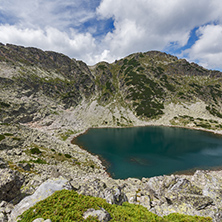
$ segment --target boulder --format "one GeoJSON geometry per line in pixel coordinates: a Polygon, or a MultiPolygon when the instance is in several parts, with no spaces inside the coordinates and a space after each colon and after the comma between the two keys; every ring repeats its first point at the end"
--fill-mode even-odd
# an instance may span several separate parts
{"type": "Polygon", "coordinates": [[[77,192],[81,194],[90,196],[99,197],[105,199],[108,203],[113,204],[122,205],[123,202],[127,202],[128,200],[126,195],[122,192],[122,188],[120,186],[114,187],[110,187],[112,188],[107,187],[106,183],[102,181],[99,179],[94,179],[87,181],[87,183],[81,184],[81,185],[77,191],[77,192]]]}
{"type": "Polygon", "coordinates": [[[17,217],[23,213],[25,211],[36,204],[38,202],[45,199],[51,195],[56,191],[63,190],[63,189],[72,190],[72,186],[70,184],[68,180],[61,177],[54,179],[50,179],[45,182],[38,187],[34,194],[26,197],[20,202],[16,205],[12,211],[10,216],[10,220],[11,222],[15,221],[17,217]]]}
{"type": "Polygon", "coordinates": [[[20,194],[20,189],[22,185],[23,181],[23,179],[19,173],[20,172],[14,171],[6,168],[4,169],[0,169],[0,201],[4,200],[9,202],[10,201],[20,194]]]}
{"type": "Polygon", "coordinates": [[[0,159],[0,170],[2,168],[6,168],[7,166],[7,165],[3,159],[1,157],[0,159]]]}
{"type": "Polygon", "coordinates": [[[7,222],[8,221],[6,215],[2,212],[0,212],[0,222],[7,222]]]}
{"type": "Polygon", "coordinates": [[[84,211],[83,218],[86,219],[90,216],[95,217],[100,221],[103,222],[107,222],[111,220],[112,219],[110,215],[105,209],[101,208],[101,210],[96,210],[92,208],[88,209],[85,213],[84,211]]]}

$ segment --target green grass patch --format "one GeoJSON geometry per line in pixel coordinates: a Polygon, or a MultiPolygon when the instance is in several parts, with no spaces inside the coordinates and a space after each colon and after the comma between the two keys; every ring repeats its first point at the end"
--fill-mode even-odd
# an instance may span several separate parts
{"type": "Polygon", "coordinates": [[[41,154],[42,152],[38,149],[40,148],[35,147],[33,148],[31,148],[30,151],[31,154],[41,154]]]}
{"type": "Polygon", "coordinates": [[[69,154],[65,154],[63,155],[67,158],[71,158],[73,157],[69,154]]]}
{"type": "MultiPolygon", "coordinates": [[[[182,222],[208,222],[213,220],[211,218],[207,218],[196,216],[189,216],[177,214],[171,214],[167,216],[161,217],[154,214],[148,211],[144,206],[138,205],[130,204],[126,202],[121,206],[108,204],[104,199],[81,195],[74,191],[63,190],[61,191],[56,191],[53,195],[42,201],[41,201],[31,208],[23,213],[20,217],[21,218],[20,222],[28,222],[32,221],[37,218],[51,219],[53,222],[60,221],[58,222],[84,221],[83,217],[83,214],[87,209],[92,208],[99,210],[101,206],[103,208],[109,212],[112,218],[111,222],[117,221],[120,222],[125,221],[136,222],[140,221],[141,222],[145,221],[154,222],[168,222],[173,221],[182,222]]],[[[91,217],[85,220],[86,221],[99,221],[95,218],[91,217]]]]}
{"type": "Polygon", "coordinates": [[[1,134],[0,135],[0,141],[4,140],[6,138],[5,135],[1,134]]]}
{"type": "Polygon", "coordinates": [[[64,141],[68,139],[72,134],[73,134],[75,133],[71,130],[67,130],[66,132],[62,133],[59,135],[62,140],[64,141]]]}
{"type": "Polygon", "coordinates": [[[15,134],[8,133],[4,133],[5,136],[13,136],[15,134]]]}
{"type": "Polygon", "coordinates": [[[18,141],[20,141],[22,139],[18,137],[14,137],[11,139],[18,141]]]}
{"type": "Polygon", "coordinates": [[[39,158],[36,160],[30,160],[30,162],[41,164],[47,164],[47,162],[46,161],[39,158]]]}

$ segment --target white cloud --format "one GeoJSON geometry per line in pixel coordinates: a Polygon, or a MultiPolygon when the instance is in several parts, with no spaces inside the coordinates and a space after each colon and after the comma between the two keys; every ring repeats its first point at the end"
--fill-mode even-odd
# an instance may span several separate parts
{"type": "Polygon", "coordinates": [[[199,60],[199,64],[202,65],[207,68],[215,69],[222,69],[222,25],[207,25],[202,27],[200,27],[197,31],[198,36],[199,34],[199,38],[191,48],[192,49],[186,50],[189,55],[190,60],[199,60]]]}
{"type": "Polygon", "coordinates": [[[11,0],[3,1],[5,0],[0,0],[1,7],[1,11],[5,14],[12,16],[16,18],[16,25],[25,28],[30,28],[35,29],[39,28],[43,29],[48,26],[56,28],[60,30],[64,30],[71,26],[72,27],[79,26],[84,22],[94,17],[95,15],[95,10],[96,6],[95,3],[90,3],[90,0],[80,0],[82,1],[76,0],[33,0],[29,1],[25,0],[11,0]]]}
{"type": "Polygon", "coordinates": [[[75,30],[71,30],[71,35],[68,35],[67,33],[59,31],[60,30],[50,27],[46,28],[45,30],[37,29],[25,29],[19,28],[15,26],[5,25],[0,25],[0,41],[3,43],[9,43],[27,46],[37,47],[46,50],[52,50],[63,53],[69,55],[74,55],[70,57],[80,58],[84,60],[89,60],[89,52],[93,52],[95,47],[96,47],[94,41],[93,37],[88,33],[83,34],[79,33],[78,34],[75,30]]]}
{"type": "MultiPolygon", "coordinates": [[[[0,25],[0,42],[17,44],[21,45],[38,47],[44,50],[54,50],[84,61],[89,64],[94,64],[99,61],[104,60],[111,62],[134,52],[142,51],[157,50],[165,51],[172,42],[178,48],[186,46],[191,30],[201,26],[199,30],[200,38],[190,50],[184,51],[189,54],[189,59],[194,60],[198,60],[203,64],[207,63],[208,67],[219,66],[222,70],[222,65],[215,61],[220,57],[220,47],[213,47],[209,42],[215,37],[210,34],[212,32],[217,33],[222,22],[222,0],[216,0],[132,0],[80,0],[33,0],[29,1],[23,0],[0,0],[0,15],[12,18],[11,23],[0,25]],[[93,25],[88,27],[84,26],[85,22],[90,21],[96,21],[96,19],[106,20],[113,17],[114,23],[114,29],[107,33],[103,25],[106,23],[101,23],[99,28],[93,25]],[[104,29],[103,35],[96,36],[96,31],[104,29]],[[213,23],[219,24],[214,27],[213,23]],[[216,30],[209,29],[211,28],[215,28],[216,30]],[[219,51],[216,53],[215,48],[219,51]]],[[[212,41],[220,43],[220,41],[215,39],[212,41]]]]}
{"type": "Polygon", "coordinates": [[[138,1],[132,0],[133,1],[123,0],[103,0],[97,10],[98,15],[102,18],[108,18],[113,17],[115,21],[115,29],[112,33],[108,33],[104,41],[109,48],[111,53],[120,56],[124,56],[130,53],[138,51],[145,51],[154,49],[157,50],[163,50],[169,46],[170,42],[176,42],[178,47],[185,46],[190,36],[190,31],[194,28],[210,21],[220,20],[222,17],[221,12],[222,6],[222,2],[218,0],[208,1],[210,0],[167,0],[169,1],[161,0],[142,0],[138,1]]]}

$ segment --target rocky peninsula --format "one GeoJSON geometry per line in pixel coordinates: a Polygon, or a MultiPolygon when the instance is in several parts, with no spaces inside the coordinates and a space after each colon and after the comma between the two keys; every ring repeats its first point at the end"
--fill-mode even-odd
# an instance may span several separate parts
{"type": "Polygon", "coordinates": [[[56,186],[63,181],[70,187],[81,194],[104,198],[109,203],[120,204],[125,201],[145,206],[148,210],[161,216],[174,212],[192,215],[209,216],[215,221],[222,221],[222,171],[197,171],[192,175],[165,175],[151,178],[115,180],[108,175],[100,159],[70,142],[73,138],[91,127],[119,127],[157,125],[184,127],[205,130],[220,134],[222,133],[222,115],[221,111],[222,87],[222,72],[207,70],[197,65],[164,53],[154,51],[150,52],[133,54],[112,64],[102,62],[92,67],[88,66],[84,63],[55,52],[45,52],[38,49],[12,45],[6,45],[0,44],[0,186],[0,221],[15,221],[25,208],[21,204],[25,197],[34,193],[40,185],[50,180],[56,186]]]}

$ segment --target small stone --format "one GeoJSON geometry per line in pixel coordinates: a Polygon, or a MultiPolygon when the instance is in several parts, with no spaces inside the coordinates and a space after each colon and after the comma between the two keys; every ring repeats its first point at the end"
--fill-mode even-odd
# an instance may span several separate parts
{"type": "Polygon", "coordinates": [[[0,203],[0,207],[6,207],[8,203],[5,201],[1,201],[0,203]]]}
{"type": "Polygon", "coordinates": [[[10,214],[12,210],[12,208],[8,206],[5,208],[5,210],[6,214],[10,214]]]}
{"type": "Polygon", "coordinates": [[[33,222],[42,222],[46,221],[42,218],[38,218],[32,221],[33,222]]]}
{"type": "Polygon", "coordinates": [[[59,171],[59,169],[54,168],[51,173],[51,177],[57,178],[61,175],[59,171]]]}
{"type": "Polygon", "coordinates": [[[112,219],[110,215],[105,209],[101,208],[101,210],[96,210],[92,208],[88,209],[83,215],[83,218],[86,219],[90,216],[95,217],[97,217],[98,220],[102,222],[107,222],[111,220],[112,219]]]}

